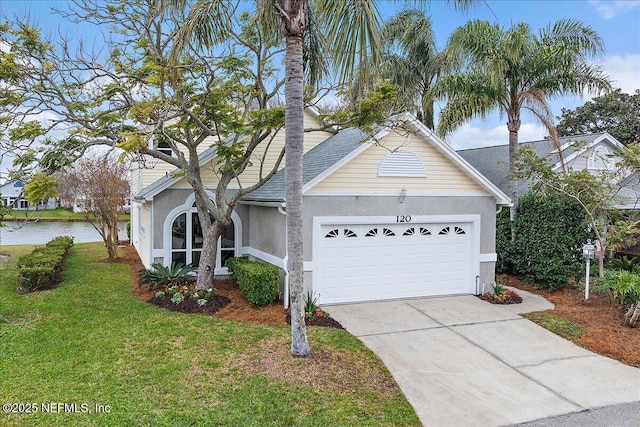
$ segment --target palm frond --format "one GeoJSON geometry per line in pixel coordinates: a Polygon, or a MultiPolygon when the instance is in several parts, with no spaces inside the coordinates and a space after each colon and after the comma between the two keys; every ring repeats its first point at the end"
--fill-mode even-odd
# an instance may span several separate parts
{"type": "Polygon", "coordinates": [[[318,24],[318,18],[314,9],[311,4],[308,10],[308,22],[305,34],[305,49],[304,53],[305,75],[307,83],[313,88],[317,88],[322,77],[329,73],[328,59],[325,55],[325,46],[328,44],[326,38],[318,24]]]}
{"type": "Polygon", "coordinates": [[[462,74],[447,77],[440,79],[433,89],[433,94],[438,98],[447,98],[447,104],[441,111],[438,133],[444,137],[464,123],[474,118],[484,118],[493,110],[503,108],[504,102],[502,96],[502,89],[493,86],[487,76],[476,74],[462,74]]]}
{"type": "Polygon", "coordinates": [[[364,62],[368,59],[375,62],[379,61],[381,52],[379,12],[377,8],[377,2],[373,0],[343,0],[338,2],[330,0],[316,0],[319,25],[332,43],[330,50],[338,75],[343,82],[347,81],[353,76],[358,64],[364,62]]]}
{"type": "Polygon", "coordinates": [[[570,19],[564,19],[549,25],[540,32],[539,41],[546,45],[561,46],[573,54],[588,57],[596,57],[605,53],[605,47],[603,39],[589,26],[584,25],[582,22],[570,19]]]}

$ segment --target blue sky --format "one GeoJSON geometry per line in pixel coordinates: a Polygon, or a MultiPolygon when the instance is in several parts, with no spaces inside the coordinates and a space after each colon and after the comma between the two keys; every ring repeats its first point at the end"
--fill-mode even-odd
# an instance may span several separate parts
{"type": "MultiPolygon", "coordinates": [[[[604,67],[605,71],[616,81],[615,86],[630,94],[640,87],[640,0],[486,0],[463,12],[454,10],[446,1],[433,0],[425,12],[431,17],[438,43],[443,46],[451,32],[471,19],[481,19],[497,23],[505,28],[520,22],[526,22],[536,31],[558,20],[568,18],[581,21],[595,29],[604,40],[607,52],[605,56],[593,61],[604,67]]],[[[495,113],[483,121],[477,120],[465,125],[446,139],[456,149],[508,143],[508,136],[504,118],[495,113]]],[[[0,16],[4,18],[29,14],[34,21],[48,33],[56,33],[60,23],[59,18],[49,12],[51,7],[64,8],[67,2],[63,0],[0,0],[0,16]]],[[[527,141],[544,138],[545,134],[544,128],[535,122],[533,118],[524,116],[519,141],[527,141]]],[[[561,108],[573,109],[590,99],[589,94],[582,97],[571,96],[550,100],[555,115],[560,115],[561,108]]],[[[378,1],[381,14],[385,18],[393,15],[399,10],[411,6],[411,2],[378,1]]],[[[68,33],[83,27],[63,28],[63,32],[68,33]]],[[[85,33],[77,36],[93,36],[85,33]]]]}
{"type": "MultiPolygon", "coordinates": [[[[623,1],[609,0],[592,1],[580,0],[488,0],[464,12],[455,11],[444,1],[432,1],[427,13],[431,18],[438,44],[444,45],[449,35],[458,27],[465,24],[469,19],[479,19],[497,23],[505,29],[520,22],[528,23],[534,32],[561,19],[574,19],[580,21],[593,28],[605,41],[606,55],[593,62],[602,66],[615,81],[615,87],[621,87],[624,92],[633,94],[635,89],[640,89],[640,0],[623,1]]],[[[493,114],[484,121],[476,120],[466,125],[446,139],[455,149],[492,145],[506,144],[509,140],[505,120],[497,114],[493,114]]],[[[529,141],[543,138],[546,134],[545,129],[531,117],[523,115],[523,123],[520,133],[520,141],[529,141]]],[[[589,95],[582,97],[571,96],[551,100],[552,111],[559,117],[562,108],[574,109],[590,99],[589,95]]],[[[393,15],[396,9],[404,7],[406,3],[383,1],[381,11],[387,15],[393,15]]]]}

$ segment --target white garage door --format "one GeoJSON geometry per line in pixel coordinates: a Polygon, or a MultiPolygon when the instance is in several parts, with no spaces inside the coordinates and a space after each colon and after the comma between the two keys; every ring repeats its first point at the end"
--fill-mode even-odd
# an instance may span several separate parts
{"type": "Polygon", "coordinates": [[[475,287],[473,273],[473,223],[454,223],[351,224],[325,224],[320,227],[320,231],[317,258],[314,256],[314,287],[320,303],[354,302],[436,295],[463,294],[473,293],[475,287]]]}

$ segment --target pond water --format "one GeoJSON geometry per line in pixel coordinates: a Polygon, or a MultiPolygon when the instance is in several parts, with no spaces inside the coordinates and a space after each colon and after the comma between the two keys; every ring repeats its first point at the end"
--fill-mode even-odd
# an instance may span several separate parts
{"type": "MultiPolygon", "coordinates": [[[[50,222],[42,221],[29,223],[5,221],[4,223],[5,227],[0,227],[0,245],[41,244],[46,243],[57,236],[73,236],[75,243],[98,242],[103,240],[98,232],[88,222],[50,222]]],[[[119,238],[127,241],[126,222],[119,222],[119,238]]]]}

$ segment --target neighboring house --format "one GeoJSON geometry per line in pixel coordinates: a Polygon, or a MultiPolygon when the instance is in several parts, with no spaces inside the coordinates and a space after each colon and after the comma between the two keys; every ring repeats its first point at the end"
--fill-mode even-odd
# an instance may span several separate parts
{"type": "MultiPolygon", "coordinates": [[[[601,133],[563,137],[559,138],[560,146],[567,169],[571,171],[587,170],[596,174],[604,170],[613,171],[621,158],[616,156],[617,151],[623,148],[622,144],[607,132],[601,133]]],[[[495,146],[462,150],[456,152],[492,182],[506,194],[510,194],[508,145],[495,146]]],[[[548,138],[542,140],[522,143],[519,145],[528,147],[539,157],[545,159],[552,165],[555,171],[561,172],[562,168],[558,151],[552,140],[548,138]]],[[[619,194],[620,203],[614,207],[624,209],[633,209],[637,208],[638,191],[634,188],[637,180],[628,179],[628,187],[623,188],[619,194]]],[[[518,191],[521,196],[528,192],[529,182],[519,182],[518,191]]]]}
{"type": "Polygon", "coordinates": [[[17,210],[38,209],[38,210],[47,209],[55,209],[58,204],[58,200],[55,198],[50,198],[45,201],[38,201],[36,205],[31,204],[25,197],[24,189],[25,183],[19,180],[8,182],[0,186],[0,192],[3,204],[17,210]]]}
{"type": "MultiPolygon", "coordinates": [[[[496,211],[511,203],[506,195],[411,115],[405,113],[394,120],[396,126],[384,128],[373,138],[357,129],[346,129],[334,134],[327,132],[311,132],[305,135],[303,203],[304,209],[304,256],[305,284],[321,304],[452,294],[477,294],[483,285],[495,281],[495,233],[496,211]]],[[[145,266],[158,262],[167,265],[174,261],[198,263],[202,239],[192,191],[184,178],[170,174],[169,166],[158,162],[153,169],[138,168],[133,171],[132,240],[145,266]]],[[[233,213],[233,223],[218,242],[219,255],[215,273],[225,275],[224,261],[230,257],[244,255],[276,265],[284,272],[287,258],[286,232],[285,172],[283,168],[261,188],[242,199],[233,213]]],[[[204,180],[211,189],[218,182],[208,165],[215,159],[215,150],[210,149],[200,154],[204,180]]],[[[244,186],[256,181],[257,164],[240,176],[244,186]]],[[[314,112],[306,111],[305,128],[318,127],[314,112]]],[[[279,135],[270,154],[274,159],[284,142],[284,135],[279,135]]],[[[288,302],[288,286],[285,272],[282,295],[286,306],[288,302]]]]}
{"type": "Polygon", "coordinates": [[[91,210],[93,206],[93,201],[89,198],[83,197],[77,194],[75,194],[68,196],[63,196],[60,201],[61,207],[71,209],[75,213],[79,213],[86,212],[91,210]]]}

